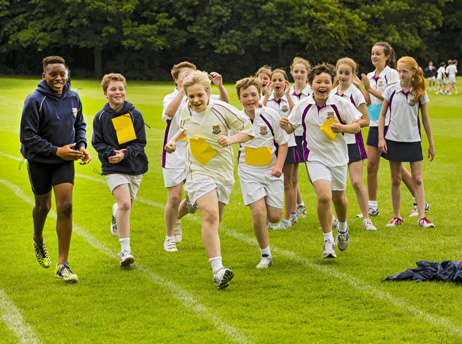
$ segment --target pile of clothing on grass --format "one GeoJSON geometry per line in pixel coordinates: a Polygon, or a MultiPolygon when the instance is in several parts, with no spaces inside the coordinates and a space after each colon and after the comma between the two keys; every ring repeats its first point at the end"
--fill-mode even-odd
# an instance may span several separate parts
{"type": "Polygon", "coordinates": [[[410,280],[415,282],[428,281],[437,281],[454,282],[462,285],[462,261],[443,260],[442,263],[438,262],[420,261],[416,263],[418,267],[413,269],[408,269],[393,276],[389,276],[383,281],[397,281],[410,280]]]}

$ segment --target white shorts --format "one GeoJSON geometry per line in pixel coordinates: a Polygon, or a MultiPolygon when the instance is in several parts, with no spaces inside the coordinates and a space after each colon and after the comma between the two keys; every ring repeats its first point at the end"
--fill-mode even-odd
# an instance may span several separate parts
{"type": "Polygon", "coordinates": [[[435,81],[436,77],[434,76],[432,77],[428,77],[428,80],[431,81],[435,81]]]}
{"type": "Polygon", "coordinates": [[[347,170],[348,165],[339,166],[333,167],[328,167],[321,163],[316,161],[305,162],[313,184],[316,181],[322,179],[331,181],[331,191],[346,191],[347,175],[347,170]]]}
{"type": "Polygon", "coordinates": [[[456,83],[456,79],[455,76],[449,76],[448,79],[448,83],[454,83],[454,84],[456,83]]]}
{"type": "Polygon", "coordinates": [[[203,178],[192,181],[187,181],[185,185],[185,190],[187,193],[191,204],[193,204],[201,197],[213,190],[216,189],[218,197],[218,201],[225,204],[229,204],[229,197],[233,189],[233,185],[225,185],[220,182],[214,180],[210,178],[203,178]]]}
{"type": "Polygon", "coordinates": [[[438,78],[437,80],[437,84],[440,85],[445,85],[447,83],[446,80],[447,79],[442,79],[438,78]]]}
{"type": "Polygon", "coordinates": [[[283,209],[284,184],[283,176],[279,177],[273,177],[268,173],[257,174],[239,169],[238,172],[244,203],[247,206],[265,197],[265,203],[273,207],[283,209]]]}
{"type": "Polygon", "coordinates": [[[143,175],[136,175],[116,174],[109,174],[105,176],[106,180],[109,187],[112,193],[115,188],[120,185],[128,184],[130,192],[130,196],[132,200],[134,200],[138,191],[143,175]]]}
{"type": "Polygon", "coordinates": [[[162,168],[163,172],[164,184],[167,188],[176,186],[184,182],[186,178],[186,173],[185,169],[174,168],[162,168]]]}

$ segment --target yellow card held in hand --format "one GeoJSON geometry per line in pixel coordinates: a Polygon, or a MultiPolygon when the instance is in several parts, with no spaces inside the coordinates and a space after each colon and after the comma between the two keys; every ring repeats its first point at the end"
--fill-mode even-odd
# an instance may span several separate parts
{"type": "Polygon", "coordinates": [[[337,119],[335,118],[328,118],[330,119],[326,120],[320,128],[329,138],[335,141],[336,141],[335,138],[337,135],[337,133],[334,133],[331,128],[331,124],[335,123],[339,123],[337,119]]]}
{"type": "Polygon", "coordinates": [[[199,137],[195,138],[189,138],[190,145],[190,149],[192,154],[202,165],[206,165],[217,153],[217,152],[204,138],[199,137]]]}
{"type": "Polygon", "coordinates": [[[112,121],[117,134],[117,138],[120,145],[121,144],[137,139],[135,132],[132,120],[129,113],[113,118],[112,121]]]}
{"type": "Polygon", "coordinates": [[[262,166],[268,165],[272,163],[272,156],[270,147],[253,148],[245,146],[245,164],[249,165],[262,166]]]}

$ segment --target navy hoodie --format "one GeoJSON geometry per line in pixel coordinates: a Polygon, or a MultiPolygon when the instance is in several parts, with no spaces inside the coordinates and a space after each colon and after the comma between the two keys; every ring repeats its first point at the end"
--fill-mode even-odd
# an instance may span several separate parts
{"type": "Polygon", "coordinates": [[[27,160],[37,162],[51,164],[62,163],[66,160],[56,156],[57,149],[68,144],[76,143],[75,150],[82,146],[86,147],[85,129],[86,125],[82,111],[82,104],[79,95],[75,92],[70,90],[70,86],[66,84],[63,89],[62,97],[58,97],[54,91],[47,85],[46,81],[42,80],[38,85],[37,89],[26,98],[22,114],[20,128],[21,153],[27,160]]]}
{"type": "Polygon", "coordinates": [[[116,173],[121,174],[134,175],[145,174],[148,170],[148,160],[144,150],[146,143],[146,138],[143,115],[129,102],[125,101],[123,108],[117,112],[110,107],[109,103],[105,104],[104,108],[95,115],[93,123],[93,129],[92,144],[95,149],[102,164],[102,175],[116,173]],[[113,118],[126,114],[130,115],[134,128],[136,139],[122,144],[118,144],[117,134],[112,121],[113,118]],[[124,159],[118,163],[114,164],[110,164],[108,158],[115,155],[114,150],[120,150],[127,149],[124,153],[124,159]]]}

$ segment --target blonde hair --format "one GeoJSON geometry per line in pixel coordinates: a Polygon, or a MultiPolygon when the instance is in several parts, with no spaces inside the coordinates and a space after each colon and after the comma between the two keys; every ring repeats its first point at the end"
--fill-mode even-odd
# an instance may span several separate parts
{"type": "Polygon", "coordinates": [[[193,63],[186,61],[184,61],[174,65],[171,70],[171,74],[174,80],[177,79],[178,79],[179,75],[181,69],[185,68],[189,68],[195,71],[197,69],[195,65],[193,63]]]}
{"type": "Polygon", "coordinates": [[[273,75],[277,73],[281,73],[284,76],[285,80],[288,80],[288,77],[286,72],[282,69],[276,69],[272,71],[271,76],[271,80],[273,76],[273,75]]]}
{"type": "Polygon", "coordinates": [[[119,81],[123,83],[125,90],[127,87],[127,85],[125,77],[123,75],[116,73],[111,73],[103,76],[101,84],[102,87],[104,92],[106,92],[111,81],[119,81]]]}
{"type": "Polygon", "coordinates": [[[311,66],[308,60],[304,59],[300,57],[295,57],[293,60],[292,64],[290,68],[290,71],[292,74],[293,70],[293,69],[296,64],[300,64],[304,65],[307,71],[307,73],[309,73],[311,69],[311,66]]]}
{"type": "Polygon", "coordinates": [[[211,92],[211,82],[209,78],[207,73],[203,71],[194,71],[191,73],[184,79],[183,84],[183,88],[186,94],[188,94],[187,89],[191,86],[197,84],[201,85],[207,93],[211,92]]]}
{"type": "Polygon", "coordinates": [[[414,104],[418,103],[423,97],[425,94],[426,88],[426,84],[422,68],[419,66],[414,58],[407,56],[398,59],[398,64],[401,63],[405,64],[410,70],[414,72],[414,76],[411,82],[412,93],[415,97],[411,100],[414,104]]]}
{"type": "MultiPolygon", "coordinates": [[[[358,64],[351,58],[347,57],[343,57],[343,58],[338,59],[336,65],[336,72],[338,68],[338,67],[343,64],[350,66],[352,70],[352,74],[354,75],[357,74],[358,64]]],[[[338,79],[336,79],[334,85],[334,87],[338,86],[339,82],[338,79]]]]}
{"type": "Polygon", "coordinates": [[[238,97],[240,97],[241,91],[241,90],[246,89],[251,86],[255,86],[257,89],[259,96],[261,92],[262,85],[260,81],[257,77],[248,77],[240,80],[236,82],[235,86],[237,93],[238,97]]]}
{"type": "Polygon", "coordinates": [[[268,75],[269,78],[271,78],[272,71],[270,66],[266,65],[265,65],[260,68],[259,68],[255,74],[255,77],[257,77],[262,73],[268,75]]]}

